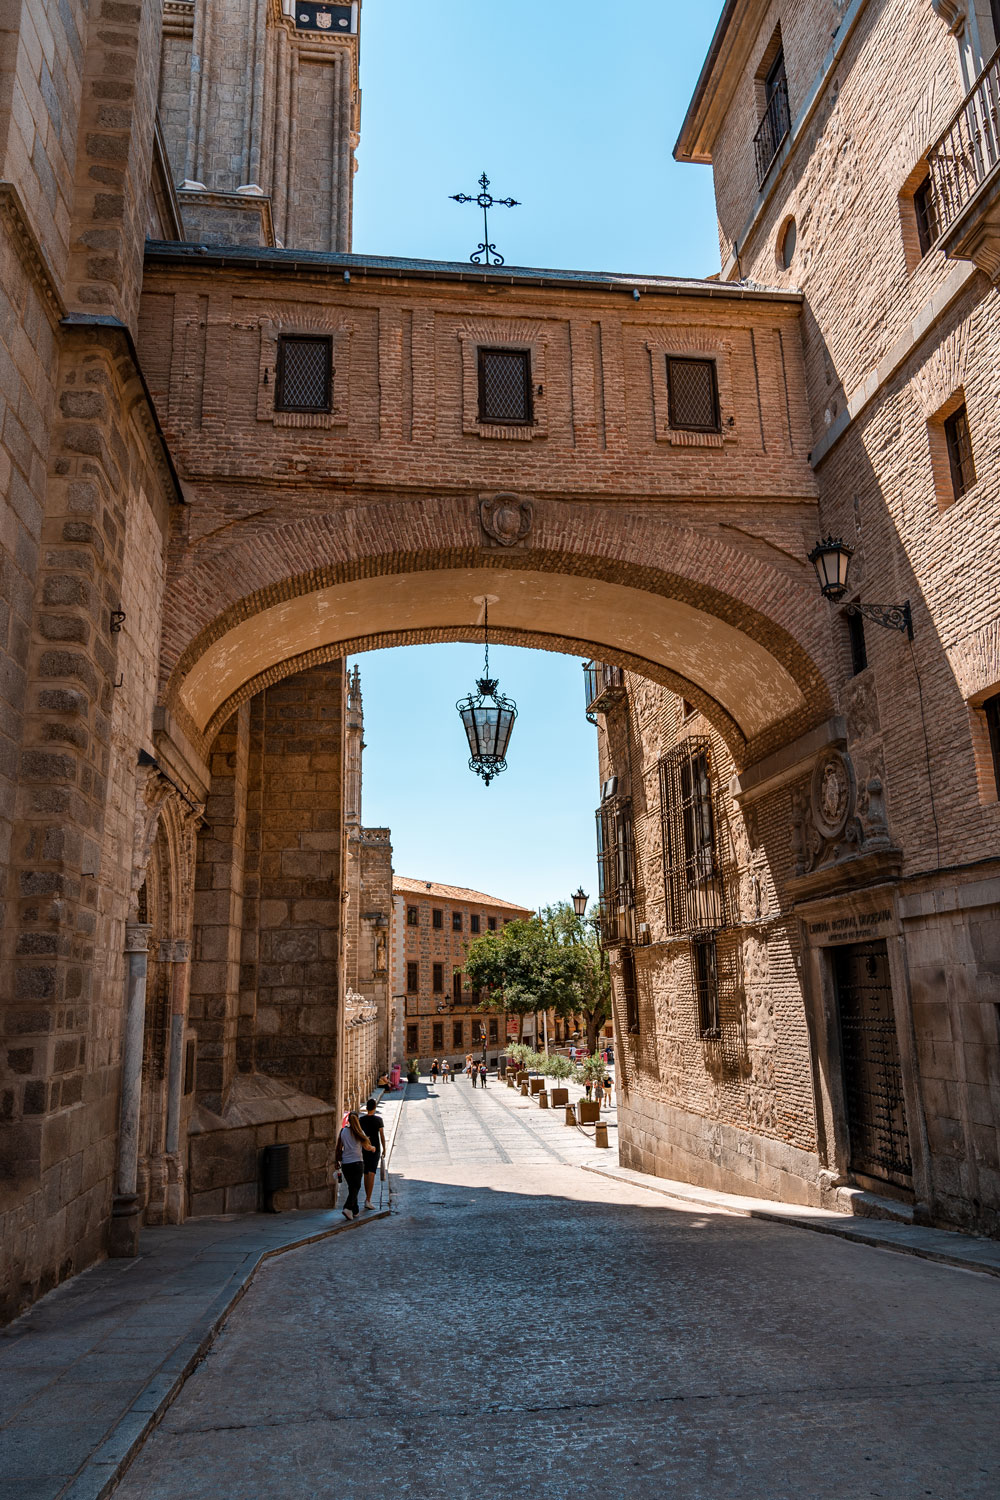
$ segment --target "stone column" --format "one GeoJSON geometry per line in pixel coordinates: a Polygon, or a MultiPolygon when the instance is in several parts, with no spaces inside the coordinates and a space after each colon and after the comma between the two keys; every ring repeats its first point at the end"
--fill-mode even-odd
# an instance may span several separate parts
{"type": "Polygon", "coordinates": [[[165,1149],[168,1155],[176,1153],[179,1145],[179,1132],[184,1066],[184,1033],[190,977],[191,943],[182,939],[171,944],[171,1006],[169,1040],[167,1106],[165,1149]]]}
{"type": "Polygon", "coordinates": [[[147,968],[149,938],[152,928],[150,924],[127,923],[125,946],[126,961],[125,1022],[122,1057],[120,1110],[116,1191],[112,1212],[109,1253],[113,1257],[130,1257],[138,1253],[139,1202],[136,1193],[147,968]]]}
{"type": "Polygon", "coordinates": [[[187,1014],[191,967],[191,943],[180,939],[170,945],[171,978],[171,1005],[168,1050],[165,1150],[168,1176],[165,1210],[166,1222],[178,1223],[184,1220],[184,1165],[180,1155],[180,1125],[184,1072],[184,1033],[187,1014]]]}

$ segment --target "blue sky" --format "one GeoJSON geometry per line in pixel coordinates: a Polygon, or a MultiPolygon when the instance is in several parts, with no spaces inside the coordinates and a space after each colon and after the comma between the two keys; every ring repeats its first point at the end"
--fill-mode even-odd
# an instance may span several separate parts
{"type": "MultiPolygon", "coordinates": [[[[722,4],[688,7],[649,0],[614,8],[587,0],[546,0],[532,7],[502,7],[475,0],[441,0],[423,7],[410,0],[364,0],[361,43],[363,107],[354,221],[354,251],[465,261],[481,236],[476,209],[450,202],[449,194],[472,191],[485,168],[496,196],[514,196],[523,206],[494,211],[490,234],[509,264],[697,276],[719,269],[710,172],[674,163],[670,154],[722,4]]],[[[593,811],[598,799],[596,732],[584,716],[581,666],[576,658],[506,647],[491,648],[491,665],[519,709],[506,772],[487,788],[467,768],[467,748],[455,706],[481,672],[481,649],[470,645],[437,645],[368,653],[360,657],[366,721],[364,817],[369,826],[391,826],[397,873],[475,887],[530,906],[567,898],[579,883],[596,896],[593,811]]]]}

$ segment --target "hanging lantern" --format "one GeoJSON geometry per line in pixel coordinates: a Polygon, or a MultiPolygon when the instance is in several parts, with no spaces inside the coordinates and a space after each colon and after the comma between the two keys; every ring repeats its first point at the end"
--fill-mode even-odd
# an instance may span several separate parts
{"type": "Polygon", "coordinates": [[[498,680],[490,678],[488,654],[488,599],[484,604],[484,633],[485,661],[484,676],[477,681],[477,692],[458,702],[456,706],[463,722],[470,749],[469,768],[481,776],[488,787],[494,776],[506,769],[506,753],[517,712],[515,703],[498,692],[498,680]]]}

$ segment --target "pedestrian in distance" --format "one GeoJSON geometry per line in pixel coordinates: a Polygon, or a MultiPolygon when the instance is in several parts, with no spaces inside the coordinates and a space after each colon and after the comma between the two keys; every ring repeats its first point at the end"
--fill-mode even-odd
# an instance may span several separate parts
{"type": "Polygon", "coordinates": [[[569,1056],[570,1062],[575,1064],[577,1055],[577,1049],[575,1045],[570,1047],[569,1056]]]}
{"type": "Polygon", "coordinates": [[[472,1059],[471,1055],[468,1055],[466,1065],[466,1071],[469,1076],[472,1087],[476,1086],[478,1078],[478,1070],[472,1059]]]}
{"type": "Polygon", "coordinates": [[[591,1099],[592,1091],[592,1080],[589,1076],[584,1079],[585,1096],[588,1101],[591,1099]]]}
{"type": "Polygon", "coordinates": [[[373,1148],[372,1152],[365,1152],[364,1159],[365,1210],[372,1210],[375,1206],[371,1199],[376,1174],[384,1157],[385,1149],[384,1122],[377,1112],[377,1100],[373,1097],[366,1102],[366,1114],[359,1119],[361,1126],[373,1148]]]}
{"type": "Polygon", "coordinates": [[[334,1157],[348,1187],[348,1195],[342,1213],[346,1220],[353,1221],[358,1215],[358,1197],[364,1174],[365,1151],[373,1149],[356,1112],[350,1111],[346,1124],[340,1131],[334,1157]]]}
{"type": "Polygon", "coordinates": [[[443,1059],[441,1066],[441,1076],[442,1082],[453,1081],[452,1071],[448,1059],[443,1059]]]}
{"type": "Polygon", "coordinates": [[[485,1062],[481,1062],[479,1066],[479,1073],[480,1085],[484,1090],[487,1085],[487,1066],[485,1062]]]}
{"type": "Polygon", "coordinates": [[[439,1069],[438,1061],[435,1057],[432,1062],[430,1070],[430,1079],[432,1085],[436,1085],[438,1079],[439,1069]]]}
{"type": "Polygon", "coordinates": [[[603,1080],[603,1100],[605,1107],[611,1108],[612,1103],[612,1090],[613,1086],[611,1077],[606,1073],[603,1080]]]}

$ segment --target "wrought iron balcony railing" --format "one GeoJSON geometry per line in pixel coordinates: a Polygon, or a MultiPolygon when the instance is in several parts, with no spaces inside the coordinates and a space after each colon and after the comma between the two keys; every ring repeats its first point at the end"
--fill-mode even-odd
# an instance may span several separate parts
{"type": "Polygon", "coordinates": [[[762,187],[768,172],[790,128],[790,116],[786,80],[779,79],[765,109],[764,114],[754,138],[754,142],[758,187],[762,187]]]}
{"type": "Polygon", "coordinates": [[[927,155],[932,179],[939,236],[951,229],[979,191],[1000,165],[1000,47],[988,63],[951,121],[927,155]]]}
{"type": "Polygon", "coordinates": [[[606,712],[608,708],[625,696],[625,684],[623,668],[594,661],[584,663],[586,710],[587,716],[593,723],[593,716],[599,712],[606,712]]]}

